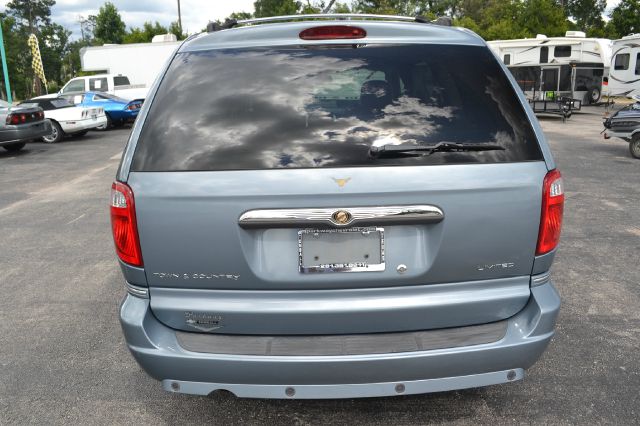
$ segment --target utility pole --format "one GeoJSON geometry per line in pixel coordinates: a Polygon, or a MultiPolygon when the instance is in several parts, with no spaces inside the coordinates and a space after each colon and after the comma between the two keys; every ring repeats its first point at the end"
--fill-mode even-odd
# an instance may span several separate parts
{"type": "Polygon", "coordinates": [[[182,34],[183,30],[182,32],[181,12],[181,9],[180,0],[177,0],[178,10],[178,24],[180,33],[182,34]]]}
{"type": "Polygon", "coordinates": [[[337,0],[331,0],[327,6],[322,11],[322,13],[326,14],[330,12],[331,8],[335,2],[337,0]]]}
{"type": "Polygon", "coordinates": [[[2,65],[4,80],[5,89],[7,94],[7,100],[9,104],[12,104],[12,95],[10,85],[7,65],[6,58],[3,36],[2,27],[2,21],[0,18],[0,49],[2,65]]]}

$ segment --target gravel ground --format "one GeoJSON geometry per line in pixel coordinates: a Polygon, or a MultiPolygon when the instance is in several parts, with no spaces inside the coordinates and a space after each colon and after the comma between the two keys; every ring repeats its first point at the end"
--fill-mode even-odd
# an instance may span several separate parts
{"type": "Polygon", "coordinates": [[[574,115],[566,124],[556,117],[540,119],[565,179],[567,197],[563,237],[552,275],[563,300],[556,336],[543,357],[522,382],[479,389],[416,396],[334,401],[281,401],[243,400],[228,396],[196,397],[166,393],[137,366],[125,347],[116,312],[124,290],[112,248],[107,207],[109,189],[129,130],[94,133],[55,145],[31,144],[21,153],[9,154],[0,149],[0,402],[0,423],[7,424],[243,423],[256,424],[370,423],[385,424],[452,423],[456,424],[583,423],[637,424],[640,410],[640,161],[630,158],[626,142],[601,139],[601,108],[586,108],[586,112],[574,115]]]}

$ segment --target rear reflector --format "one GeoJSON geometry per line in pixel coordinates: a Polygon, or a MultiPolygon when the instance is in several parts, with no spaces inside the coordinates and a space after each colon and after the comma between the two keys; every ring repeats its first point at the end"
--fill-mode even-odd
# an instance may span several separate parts
{"type": "Polygon", "coordinates": [[[300,32],[299,37],[304,40],[319,40],[342,39],[360,39],[366,37],[366,31],[363,29],[358,27],[342,25],[334,25],[330,26],[322,26],[309,28],[300,32]]]}
{"type": "Polygon", "coordinates": [[[542,207],[538,240],[537,244],[536,255],[541,255],[549,252],[557,247],[560,237],[563,217],[564,197],[564,190],[562,176],[558,170],[552,170],[545,176],[543,184],[542,207]]]}
{"type": "Polygon", "coordinates": [[[129,186],[120,182],[114,182],[112,186],[110,207],[113,237],[117,254],[123,262],[136,266],[143,266],[143,262],[141,252],[138,236],[133,193],[129,186]]]}

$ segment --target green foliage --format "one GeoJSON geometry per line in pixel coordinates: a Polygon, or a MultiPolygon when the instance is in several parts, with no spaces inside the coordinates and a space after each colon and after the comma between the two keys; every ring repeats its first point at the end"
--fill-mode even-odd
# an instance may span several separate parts
{"type": "Polygon", "coordinates": [[[255,0],[254,5],[255,10],[254,15],[257,18],[281,15],[291,15],[296,14],[301,10],[302,6],[300,2],[292,0],[255,0]]]}
{"type": "Polygon", "coordinates": [[[453,24],[456,26],[467,28],[474,32],[479,34],[481,31],[480,26],[469,16],[463,16],[463,17],[455,19],[454,20],[453,24]]]}
{"type": "Polygon", "coordinates": [[[182,40],[186,38],[188,36],[182,30],[178,22],[179,21],[175,21],[170,24],[170,25],[168,29],[168,32],[173,34],[176,36],[177,40],[182,40]]]}
{"type": "Polygon", "coordinates": [[[305,14],[315,14],[322,13],[324,4],[313,4],[308,0],[302,6],[300,13],[305,14]]]}
{"type": "Polygon", "coordinates": [[[51,8],[56,3],[55,0],[12,0],[6,4],[6,10],[8,15],[12,16],[16,19],[16,23],[20,26],[25,26],[32,32],[42,26],[50,24],[51,8]]]}
{"type": "Polygon", "coordinates": [[[122,41],[124,44],[135,43],[144,43],[151,42],[152,38],[157,35],[166,34],[170,31],[169,30],[156,21],[155,23],[147,22],[144,23],[142,28],[130,28],[129,32],[124,36],[122,41]]]}
{"type": "MultiPolygon", "coordinates": [[[[0,12],[0,18],[2,22],[2,28],[7,58],[7,66],[10,79],[10,85],[15,98],[23,99],[30,88],[32,79],[32,72],[27,72],[30,68],[30,56],[24,54],[28,49],[27,42],[15,18],[0,12]]],[[[6,87],[4,87],[4,80],[2,77],[0,84],[3,99],[6,99],[6,87]]]]}
{"type": "Polygon", "coordinates": [[[97,19],[95,15],[90,15],[86,18],[80,15],[77,22],[80,24],[81,34],[81,38],[83,41],[90,42],[95,38],[94,34],[96,23],[96,19],[97,19]]]}
{"type": "Polygon", "coordinates": [[[126,28],[116,7],[111,2],[105,2],[103,6],[100,7],[99,12],[96,16],[94,33],[96,38],[103,43],[122,43],[126,33],[126,28]]]}
{"type": "Polygon", "coordinates": [[[348,4],[344,3],[336,2],[333,7],[332,11],[335,13],[351,13],[351,10],[348,4]]]}
{"type": "Polygon", "coordinates": [[[254,16],[251,13],[247,12],[234,12],[227,18],[229,19],[242,20],[248,19],[250,19],[254,16]]]}
{"type": "Polygon", "coordinates": [[[640,33],[640,0],[621,0],[619,4],[614,8],[610,15],[611,20],[609,22],[607,26],[607,31],[611,37],[619,38],[634,33],[640,33]]]}
{"type": "Polygon", "coordinates": [[[553,0],[530,0],[522,3],[521,15],[517,16],[516,21],[528,36],[534,36],[539,33],[549,36],[563,36],[568,28],[567,18],[562,7],[553,0]]]}
{"type": "Polygon", "coordinates": [[[57,24],[53,23],[42,28],[39,39],[39,46],[46,77],[49,82],[53,83],[63,81],[69,75],[65,75],[63,68],[63,59],[69,51],[69,38],[72,32],[57,24]]]}
{"type": "Polygon", "coordinates": [[[32,58],[27,42],[29,34],[35,34],[38,39],[40,52],[44,70],[48,81],[54,83],[61,78],[62,58],[67,54],[70,32],[60,25],[50,22],[51,7],[55,4],[55,0],[11,0],[6,6],[7,16],[3,16],[3,33],[5,37],[5,46],[7,54],[7,64],[13,91],[17,98],[23,99],[39,93],[45,88],[34,80],[34,73],[31,66],[32,58]]]}
{"type": "Polygon", "coordinates": [[[602,17],[606,6],[606,0],[568,0],[566,4],[566,9],[567,15],[571,17],[575,23],[576,29],[581,30],[593,35],[593,32],[600,32],[605,28],[605,23],[602,17]]]}

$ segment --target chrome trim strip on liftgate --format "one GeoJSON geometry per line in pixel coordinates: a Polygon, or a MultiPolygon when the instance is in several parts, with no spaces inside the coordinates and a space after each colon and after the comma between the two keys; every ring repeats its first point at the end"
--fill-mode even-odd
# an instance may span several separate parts
{"type": "Polygon", "coordinates": [[[286,385],[240,384],[195,382],[166,379],[161,381],[163,389],[170,392],[201,395],[206,395],[218,390],[223,390],[233,393],[236,397],[251,398],[299,399],[326,399],[372,397],[392,396],[438,392],[492,385],[516,381],[524,378],[524,371],[521,367],[515,369],[463,376],[438,378],[421,380],[375,383],[333,384],[321,385],[286,385]]]}
{"type": "Polygon", "coordinates": [[[315,208],[250,210],[241,215],[238,222],[240,227],[245,228],[295,228],[336,227],[386,225],[424,224],[438,223],[444,219],[444,213],[440,208],[430,205],[410,205],[406,206],[354,207],[336,208],[315,208]]]}

